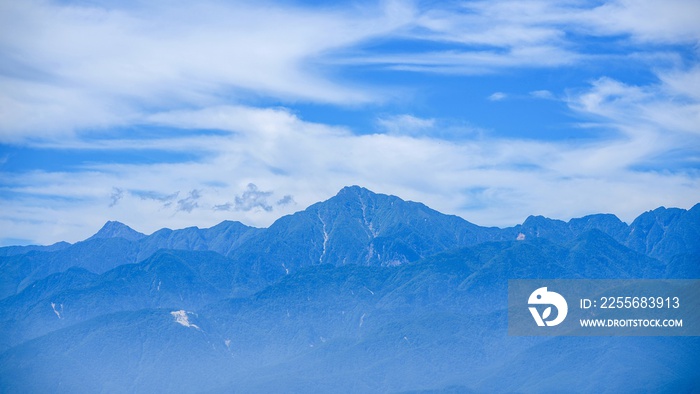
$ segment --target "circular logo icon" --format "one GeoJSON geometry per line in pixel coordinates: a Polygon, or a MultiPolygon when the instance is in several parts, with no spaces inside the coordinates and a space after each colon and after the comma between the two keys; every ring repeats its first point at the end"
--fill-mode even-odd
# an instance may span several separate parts
{"type": "Polygon", "coordinates": [[[536,306],[530,306],[529,309],[534,319],[538,326],[555,326],[564,321],[568,312],[568,306],[565,298],[556,292],[548,291],[546,286],[537,289],[529,296],[528,303],[530,305],[550,305],[543,310],[541,316],[536,306]],[[557,312],[554,319],[546,320],[552,316],[552,306],[556,308],[557,312]]]}

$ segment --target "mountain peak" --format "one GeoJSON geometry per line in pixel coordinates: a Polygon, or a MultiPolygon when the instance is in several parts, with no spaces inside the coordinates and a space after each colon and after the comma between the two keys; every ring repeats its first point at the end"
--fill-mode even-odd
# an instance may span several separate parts
{"type": "Polygon", "coordinates": [[[108,221],[96,234],[89,238],[90,239],[122,238],[126,239],[130,241],[137,241],[147,236],[146,235],[136,231],[124,224],[117,221],[108,221]]]}
{"type": "Polygon", "coordinates": [[[424,206],[424,204],[404,200],[396,196],[388,194],[378,193],[361,186],[353,185],[343,187],[335,196],[327,201],[359,201],[363,206],[366,202],[373,201],[378,204],[381,201],[392,203],[398,202],[407,203],[410,205],[416,205],[424,206]]]}
{"type": "Polygon", "coordinates": [[[345,186],[338,192],[336,196],[340,197],[345,196],[370,195],[374,195],[377,194],[363,187],[355,185],[350,186],[345,186]]]}

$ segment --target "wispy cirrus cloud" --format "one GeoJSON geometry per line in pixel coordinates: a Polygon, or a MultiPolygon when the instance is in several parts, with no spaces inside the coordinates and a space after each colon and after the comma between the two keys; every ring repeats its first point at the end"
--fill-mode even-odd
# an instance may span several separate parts
{"type": "Polygon", "coordinates": [[[189,108],[203,108],[244,102],[253,96],[293,102],[299,100],[348,106],[385,100],[382,90],[336,78],[332,70],[355,65],[375,66],[414,72],[482,74],[510,68],[574,66],[605,54],[605,49],[619,57],[619,48],[596,47],[596,54],[574,41],[577,36],[625,36],[634,41],[680,43],[697,41],[700,35],[693,16],[698,14],[696,1],[680,0],[661,3],[650,1],[571,2],[521,1],[450,3],[435,7],[399,2],[384,2],[377,5],[316,8],[277,4],[273,7],[261,3],[208,1],[175,5],[158,2],[149,4],[85,3],[76,4],[32,0],[24,2],[6,2],[0,5],[0,23],[7,34],[0,35],[2,74],[0,81],[0,141],[15,143],[71,137],[78,131],[84,133],[147,122],[154,113],[189,108]],[[376,41],[407,40],[436,44],[389,53],[362,45],[376,41]]]}
{"type": "Polygon", "coordinates": [[[610,78],[601,78],[593,82],[591,88],[575,96],[569,102],[572,108],[582,113],[601,118],[608,124],[619,130],[623,130],[630,134],[636,134],[645,130],[653,130],[667,138],[669,143],[679,143],[668,137],[696,138],[700,137],[700,96],[697,92],[700,87],[700,69],[694,68],[686,71],[675,70],[671,72],[659,74],[661,83],[640,86],[627,84],[610,78]]]}
{"type": "Polygon", "coordinates": [[[75,130],[104,128],[140,122],[152,109],[205,106],[253,95],[285,100],[303,100],[346,105],[377,100],[377,95],[369,89],[359,89],[335,82],[324,74],[322,67],[312,67],[313,59],[334,48],[347,46],[391,31],[410,21],[412,11],[398,3],[360,8],[331,8],[317,9],[247,2],[224,3],[216,1],[174,4],[158,2],[140,5],[87,3],[69,4],[47,1],[30,0],[25,2],[3,2],[0,6],[0,24],[5,34],[0,35],[3,76],[0,80],[0,140],[6,142],[71,135],[75,130]]]}
{"type": "MultiPolygon", "coordinates": [[[[391,37],[435,43],[433,47],[421,50],[410,50],[389,54],[374,53],[370,50],[351,53],[344,59],[350,64],[375,65],[404,71],[473,75],[488,74],[512,68],[549,68],[575,66],[584,63],[593,63],[607,56],[627,56],[633,58],[639,56],[637,43],[691,44],[700,42],[700,29],[695,21],[700,13],[700,6],[692,0],[674,0],[662,3],[649,0],[635,1],[616,0],[603,2],[585,1],[572,1],[554,2],[543,0],[507,1],[489,1],[451,2],[439,7],[424,9],[417,13],[412,23],[394,33],[391,37]],[[581,40],[580,37],[613,38],[622,45],[581,40]]],[[[663,55],[658,60],[670,60],[663,55]]]]}
{"type": "Polygon", "coordinates": [[[661,43],[700,43],[700,27],[697,23],[697,18],[700,13],[700,3],[690,0],[672,0],[661,3],[651,0],[630,1],[626,0],[618,0],[603,3],[590,10],[584,10],[578,15],[572,15],[568,19],[580,21],[583,26],[593,28],[595,33],[600,35],[625,34],[635,41],[661,43]]]}
{"type": "MultiPolygon", "coordinates": [[[[588,118],[587,127],[594,127],[612,134],[610,141],[596,151],[580,157],[581,166],[598,167],[601,171],[617,162],[622,162],[629,168],[641,168],[647,171],[680,173],[685,172],[693,177],[700,175],[697,170],[700,163],[700,152],[697,148],[700,144],[700,99],[692,93],[684,93],[688,89],[693,92],[700,87],[700,79],[695,79],[696,68],[683,72],[676,70],[667,75],[660,74],[661,82],[648,85],[631,85],[609,78],[603,78],[593,81],[590,88],[569,97],[569,107],[588,118]],[[684,81],[683,87],[678,89],[678,81],[684,81]]],[[[700,199],[700,190],[688,190],[689,195],[694,199],[700,199]]]]}

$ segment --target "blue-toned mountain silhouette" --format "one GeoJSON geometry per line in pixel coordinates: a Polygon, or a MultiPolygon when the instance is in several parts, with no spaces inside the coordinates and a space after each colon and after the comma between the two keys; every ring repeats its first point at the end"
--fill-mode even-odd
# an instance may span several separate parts
{"type": "Polygon", "coordinates": [[[700,387],[700,341],[697,337],[555,338],[508,337],[506,325],[507,280],[521,278],[700,278],[700,204],[689,210],[660,208],[643,214],[629,225],[609,213],[562,221],[532,215],[523,224],[506,229],[481,227],[455,216],[445,215],[419,204],[354,186],[342,189],[335,197],[283,218],[263,230],[228,221],[207,229],[160,230],[148,236],[117,222],[109,222],[89,239],[75,244],[0,248],[0,392],[507,392],[654,391],[687,392],[700,387]]]}

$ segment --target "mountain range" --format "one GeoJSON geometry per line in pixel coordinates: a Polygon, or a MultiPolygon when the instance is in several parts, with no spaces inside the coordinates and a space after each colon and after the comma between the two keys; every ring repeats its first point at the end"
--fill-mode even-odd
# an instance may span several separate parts
{"type": "Polygon", "coordinates": [[[163,229],[146,236],[119,222],[109,222],[93,236],[79,243],[0,248],[0,392],[376,392],[689,391],[700,386],[700,342],[697,337],[553,338],[508,337],[506,326],[507,280],[519,278],[700,278],[700,203],[689,210],[662,207],[642,214],[629,225],[610,214],[595,214],[566,222],[531,215],[522,224],[507,228],[481,227],[456,216],[442,214],[424,205],[354,186],[342,189],[336,196],[278,220],[267,228],[256,228],[228,220],[210,228],[163,229]],[[549,365],[545,371],[533,364],[549,365]]]}

